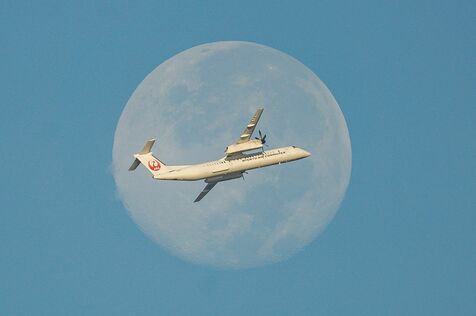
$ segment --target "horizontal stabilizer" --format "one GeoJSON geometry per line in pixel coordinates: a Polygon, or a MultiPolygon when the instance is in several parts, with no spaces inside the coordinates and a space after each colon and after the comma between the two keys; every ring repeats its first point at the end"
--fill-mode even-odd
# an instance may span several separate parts
{"type": "Polygon", "coordinates": [[[152,140],[148,140],[144,146],[141,152],[137,153],[141,155],[145,154],[150,153],[153,146],[155,142],[155,139],[150,139],[152,140]]]}
{"type": "Polygon", "coordinates": [[[129,169],[127,170],[132,171],[133,171],[140,165],[140,161],[136,158],[133,162],[129,169]]]}

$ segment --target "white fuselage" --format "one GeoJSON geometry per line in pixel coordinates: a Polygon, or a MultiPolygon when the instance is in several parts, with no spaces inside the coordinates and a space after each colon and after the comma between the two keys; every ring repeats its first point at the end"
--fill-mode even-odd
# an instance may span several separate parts
{"type": "Polygon", "coordinates": [[[231,158],[224,158],[217,160],[199,164],[183,166],[167,166],[168,171],[153,175],[156,180],[181,180],[190,181],[204,179],[210,181],[224,181],[238,177],[247,170],[254,169],[301,159],[309,156],[310,153],[300,148],[294,146],[290,146],[249,154],[244,154],[231,158]]]}

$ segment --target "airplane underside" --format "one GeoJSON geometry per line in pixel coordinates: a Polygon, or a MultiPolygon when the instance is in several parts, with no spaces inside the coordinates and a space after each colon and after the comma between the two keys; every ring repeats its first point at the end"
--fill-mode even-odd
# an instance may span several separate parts
{"type": "Polygon", "coordinates": [[[196,165],[176,166],[168,166],[161,161],[152,154],[151,149],[156,139],[149,140],[144,146],[142,150],[134,155],[134,161],[128,170],[133,171],[141,164],[151,173],[154,179],[159,180],[177,180],[184,181],[205,180],[206,186],[193,202],[199,202],[217,183],[243,177],[243,174],[248,170],[284,163],[308,157],[310,153],[302,149],[295,146],[291,146],[273,149],[268,151],[263,151],[263,146],[266,142],[266,136],[259,131],[259,136],[254,139],[250,139],[264,109],[259,108],[254,115],[236,142],[226,147],[225,152],[226,156],[222,159],[201,164],[196,165]],[[260,149],[262,149],[258,152],[252,152],[260,149]]]}

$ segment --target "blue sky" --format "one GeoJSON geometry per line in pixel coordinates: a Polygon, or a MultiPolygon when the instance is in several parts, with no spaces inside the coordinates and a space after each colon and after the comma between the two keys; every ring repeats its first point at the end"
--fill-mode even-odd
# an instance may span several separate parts
{"type": "Polygon", "coordinates": [[[445,2],[441,1],[287,2],[182,3],[170,2],[21,2],[5,1],[0,4],[0,60],[2,96],[0,133],[2,176],[0,194],[3,205],[0,215],[0,315],[397,315],[476,315],[476,170],[475,85],[476,5],[471,1],[445,2]],[[352,143],[353,167],[349,189],[340,211],[322,235],[298,255],[278,264],[247,270],[216,270],[187,263],[166,253],[139,230],[117,198],[111,171],[111,153],[115,127],[125,103],[140,81],[161,62],[183,50],[199,44],[220,40],[247,40],[270,46],[292,55],[314,71],[332,91],[346,118],[352,143]]]}

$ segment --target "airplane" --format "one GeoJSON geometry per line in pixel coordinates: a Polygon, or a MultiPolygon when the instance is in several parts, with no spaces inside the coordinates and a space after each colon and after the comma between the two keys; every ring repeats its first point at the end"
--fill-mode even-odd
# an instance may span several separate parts
{"type": "Polygon", "coordinates": [[[129,171],[134,171],[141,163],[150,172],[155,180],[175,180],[186,181],[205,180],[206,186],[193,202],[199,202],[217,183],[234,179],[242,178],[244,173],[249,170],[302,159],[310,156],[309,152],[295,146],[283,147],[264,151],[263,147],[266,142],[266,136],[259,131],[259,136],[251,140],[252,135],[264,109],[259,107],[236,142],[226,147],[225,152],[225,157],[220,159],[199,164],[175,166],[167,165],[153,155],[151,151],[152,147],[155,143],[155,139],[150,139],[146,143],[141,151],[133,155],[135,159],[129,169],[129,171]]]}

